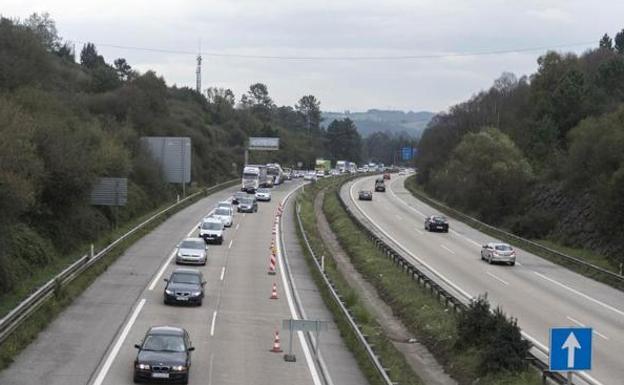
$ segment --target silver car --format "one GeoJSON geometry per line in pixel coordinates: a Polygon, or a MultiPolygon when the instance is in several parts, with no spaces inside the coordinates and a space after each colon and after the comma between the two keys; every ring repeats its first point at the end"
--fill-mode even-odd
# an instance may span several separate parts
{"type": "Polygon", "coordinates": [[[489,243],[482,246],[481,253],[481,260],[484,260],[491,264],[497,262],[502,262],[507,263],[512,266],[515,265],[516,258],[516,254],[514,249],[509,244],[503,243],[489,243]]]}
{"type": "Polygon", "coordinates": [[[177,249],[176,256],[176,264],[191,264],[206,265],[207,259],[207,246],[204,240],[200,238],[186,238],[179,244],[177,249]]]}

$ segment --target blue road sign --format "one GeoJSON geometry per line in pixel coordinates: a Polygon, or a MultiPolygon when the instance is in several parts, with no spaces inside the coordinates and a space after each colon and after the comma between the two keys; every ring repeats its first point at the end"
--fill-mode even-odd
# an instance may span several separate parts
{"type": "Polygon", "coordinates": [[[550,331],[550,371],[578,371],[591,369],[592,353],[592,328],[552,328],[550,331]]]}
{"type": "Polygon", "coordinates": [[[401,147],[402,160],[404,161],[411,160],[412,158],[412,148],[410,147],[403,147],[402,149],[401,147]]]}

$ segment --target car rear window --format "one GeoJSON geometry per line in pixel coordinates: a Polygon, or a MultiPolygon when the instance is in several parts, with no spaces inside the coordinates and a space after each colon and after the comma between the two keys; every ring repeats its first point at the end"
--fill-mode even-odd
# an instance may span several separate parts
{"type": "Polygon", "coordinates": [[[496,245],[495,248],[496,250],[501,251],[510,251],[513,249],[508,245],[496,245]]]}

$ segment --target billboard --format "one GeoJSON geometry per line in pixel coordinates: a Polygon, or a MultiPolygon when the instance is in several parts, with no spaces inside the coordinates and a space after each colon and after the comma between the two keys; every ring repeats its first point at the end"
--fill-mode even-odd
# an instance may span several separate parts
{"type": "Polygon", "coordinates": [[[279,150],[279,138],[273,137],[250,137],[249,140],[248,150],[259,150],[272,151],[279,150]]]}
{"type": "Polygon", "coordinates": [[[128,188],[127,190],[127,178],[116,178],[104,177],[98,179],[91,192],[90,201],[92,205],[105,206],[125,206],[127,203],[128,188]]]}
{"type": "Polygon", "coordinates": [[[166,181],[170,183],[189,183],[191,180],[191,139],[188,137],[142,137],[141,142],[148,150],[151,155],[160,165],[166,181]]]}

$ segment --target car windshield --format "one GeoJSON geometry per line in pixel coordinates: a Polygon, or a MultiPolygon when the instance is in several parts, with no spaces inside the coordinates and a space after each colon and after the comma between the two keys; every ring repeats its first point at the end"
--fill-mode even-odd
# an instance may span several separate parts
{"type": "Polygon", "coordinates": [[[260,189],[258,189],[257,192],[262,193],[268,193],[269,191],[268,189],[262,188],[260,189]]]}
{"type": "Polygon", "coordinates": [[[258,178],[258,174],[252,173],[244,173],[243,176],[243,178],[247,179],[251,179],[258,178]]]}
{"type": "Polygon", "coordinates": [[[252,204],[253,202],[253,200],[249,198],[245,198],[244,200],[243,198],[241,202],[244,204],[252,204]]]}
{"type": "Polygon", "coordinates": [[[508,245],[495,245],[495,249],[499,251],[510,251],[513,249],[508,245]]]}
{"type": "Polygon", "coordinates": [[[201,280],[198,274],[180,273],[174,273],[171,277],[170,282],[174,283],[193,284],[200,284],[201,280]]]}
{"type": "Polygon", "coordinates": [[[221,223],[213,222],[204,222],[202,225],[202,229],[205,230],[219,230],[222,228],[222,224],[221,223]]]}
{"type": "Polygon", "coordinates": [[[243,192],[242,192],[238,192],[234,194],[234,198],[235,197],[239,199],[246,196],[248,194],[243,192]]]}
{"type": "Polygon", "coordinates": [[[167,335],[148,335],[145,340],[142,349],[152,351],[180,352],[184,352],[186,350],[183,338],[181,336],[167,335]]]}
{"type": "Polygon", "coordinates": [[[199,240],[185,240],[180,244],[180,248],[189,249],[203,249],[205,248],[205,244],[203,241],[199,240]]]}
{"type": "Polygon", "coordinates": [[[446,218],[445,217],[437,216],[432,218],[434,219],[433,220],[437,222],[446,222],[446,218]]]}
{"type": "Polygon", "coordinates": [[[215,215],[229,216],[230,214],[230,210],[225,208],[219,208],[215,211],[215,215]]]}

